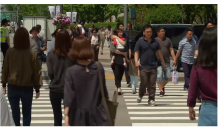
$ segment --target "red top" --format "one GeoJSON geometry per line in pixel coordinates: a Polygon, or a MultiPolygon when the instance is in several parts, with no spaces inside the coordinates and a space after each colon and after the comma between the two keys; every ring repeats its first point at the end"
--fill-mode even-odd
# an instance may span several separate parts
{"type": "MultiPolygon", "coordinates": [[[[113,42],[116,47],[117,43],[117,42],[115,38],[114,41],[115,42],[113,42]]],[[[125,39],[126,38],[119,37],[120,39],[124,41],[125,39]]]]}
{"type": "Polygon", "coordinates": [[[200,92],[202,100],[209,100],[217,102],[217,67],[201,67],[195,68],[193,67],[191,72],[190,81],[190,85],[188,94],[187,105],[190,107],[195,107],[196,103],[197,93],[198,95],[198,89],[200,89],[200,92]]]}

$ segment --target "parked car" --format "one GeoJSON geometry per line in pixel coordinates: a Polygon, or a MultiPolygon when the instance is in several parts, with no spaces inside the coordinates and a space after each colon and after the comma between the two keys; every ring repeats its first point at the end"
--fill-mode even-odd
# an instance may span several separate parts
{"type": "MultiPolygon", "coordinates": [[[[165,31],[165,36],[171,39],[171,40],[173,44],[173,48],[175,52],[175,55],[177,52],[179,43],[186,34],[186,31],[188,27],[192,27],[194,31],[194,36],[195,34],[198,38],[199,39],[205,27],[203,26],[205,25],[201,25],[185,24],[151,24],[153,28],[153,33],[152,37],[154,38],[157,37],[157,28],[160,26],[164,28],[166,32],[165,31]]],[[[132,56],[134,53],[134,49],[136,42],[139,38],[143,36],[143,30],[136,35],[134,39],[130,39],[130,42],[132,50],[132,56]]],[[[177,71],[182,72],[183,72],[183,69],[181,64],[181,60],[180,57],[178,63],[177,67],[177,71]]]]}

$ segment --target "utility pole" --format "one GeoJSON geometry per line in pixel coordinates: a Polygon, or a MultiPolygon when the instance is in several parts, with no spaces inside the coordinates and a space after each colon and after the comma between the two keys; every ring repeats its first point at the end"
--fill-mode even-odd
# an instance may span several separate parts
{"type": "Polygon", "coordinates": [[[42,16],[42,4],[40,4],[40,16],[42,16]]]}
{"type": "Polygon", "coordinates": [[[125,4],[124,5],[124,30],[127,30],[127,18],[128,12],[127,8],[129,8],[127,6],[129,5],[125,4]]]}
{"type": "Polygon", "coordinates": [[[55,17],[56,15],[56,3],[55,5],[55,17]]]}
{"type": "Polygon", "coordinates": [[[19,20],[19,7],[20,9],[19,4],[17,4],[17,15],[16,13],[17,18],[16,23],[17,21],[17,25],[19,28],[19,22],[18,24],[19,20]]]}
{"type": "Polygon", "coordinates": [[[182,6],[182,24],[184,24],[183,15],[183,3],[182,6]]]}
{"type": "Polygon", "coordinates": [[[73,23],[73,21],[72,18],[73,20],[72,16],[73,8],[73,4],[71,4],[71,23],[73,23]]]}
{"type": "Polygon", "coordinates": [[[60,4],[60,13],[63,14],[63,4],[60,4]]]}

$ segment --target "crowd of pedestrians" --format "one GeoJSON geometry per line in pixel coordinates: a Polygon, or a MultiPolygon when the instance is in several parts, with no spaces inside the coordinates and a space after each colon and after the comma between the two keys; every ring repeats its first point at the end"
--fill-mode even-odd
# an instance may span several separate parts
{"type": "MultiPolygon", "coordinates": [[[[3,94],[8,93],[8,98],[11,108],[11,114],[8,109],[4,107],[6,118],[10,121],[12,120],[8,117],[12,116],[15,126],[20,126],[20,99],[22,103],[23,123],[24,126],[31,126],[31,115],[33,96],[33,89],[36,93],[35,98],[40,98],[40,89],[43,85],[41,68],[42,64],[46,60],[48,71],[48,75],[51,81],[49,85],[49,96],[53,111],[54,117],[54,126],[62,126],[62,99],[64,102],[64,114],[65,126],[108,126],[112,125],[102,101],[100,78],[101,75],[105,98],[109,100],[109,95],[107,90],[105,74],[103,65],[98,62],[99,49],[101,49],[100,54],[103,54],[104,41],[107,40],[111,53],[111,65],[115,78],[115,84],[118,94],[122,95],[121,83],[124,72],[126,78],[127,86],[132,88],[132,93],[136,94],[136,87],[138,87],[138,78],[140,79],[139,96],[136,100],[140,104],[146,91],[149,90],[148,104],[151,106],[156,106],[155,100],[156,82],[160,91],[160,96],[164,96],[165,92],[165,87],[169,80],[171,75],[170,60],[171,55],[173,59],[173,65],[176,66],[180,55],[184,71],[185,79],[184,87],[188,94],[187,104],[189,108],[189,119],[194,120],[196,115],[194,109],[197,99],[201,98],[202,102],[198,126],[217,125],[217,43],[217,28],[213,26],[207,27],[204,31],[199,41],[194,38],[192,28],[188,28],[185,37],[180,41],[177,53],[175,55],[172,42],[169,38],[165,37],[165,31],[163,27],[159,27],[156,31],[158,37],[152,38],[153,31],[151,25],[145,25],[143,28],[143,37],[138,39],[133,50],[129,42],[129,37],[124,30],[123,23],[118,23],[114,31],[109,25],[105,32],[102,26],[98,30],[92,24],[89,30],[82,23],[80,27],[76,26],[73,30],[56,29],[52,35],[53,38],[49,46],[46,47],[46,39],[40,25],[34,27],[29,31],[23,27],[18,28],[15,33],[13,41],[14,47],[6,50],[8,51],[4,56],[4,60],[1,80],[3,91],[0,96],[4,98],[3,94]],[[45,49],[48,53],[45,59],[44,55],[45,49]],[[97,64],[100,66],[99,72],[97,64]],[[197,56],[196,60],[193,58],[197,56]],[[32,35],[30,38],[29,33],[32,35]]],[[[6,32],[4,41],[1,41],[1,45],[9,42],[6,32]]],[[[13,125],[13,121],[5,124],[9,125],[13,125]]],[[[1,25],[6,26],[6,23],[1,25]]]]}

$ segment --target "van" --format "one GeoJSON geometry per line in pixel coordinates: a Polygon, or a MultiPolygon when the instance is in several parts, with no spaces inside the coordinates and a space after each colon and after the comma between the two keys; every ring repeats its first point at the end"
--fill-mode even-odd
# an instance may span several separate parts
{"type": "MultiPolygon", "coordinates": [[[[152,37],[153,38],[157,37],[157,28],[159,27],[163,27],[165,30],[166,31],[165,34],[166,37],[170,38],[173,44],[173,48],[175,52],[176,55],[178,48],[178,47],[180,40],[185,37],[187,28],[190,27],[192,27],[194,31],[194,35],[199,39],[200,38],[203,31],[205,27],[204,25],[200,25],[186,24],[151,24],[153,32],[152,37]]],[[[132,50],[132,54],[134,54],[134,49],[136,42],[139,38],[143,36],[143,30],[136,35],[134,39],[131,39],[130,43],[131,45],[132,50]]],[[[181,63],[181,59],[179,58],[177,66],[177,71],[182,72],[183,72],[183,69],[181,63]]],[[[171,65],[172,67],[172,62],[171,65]]]]}

